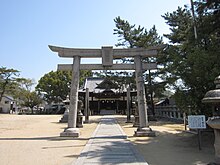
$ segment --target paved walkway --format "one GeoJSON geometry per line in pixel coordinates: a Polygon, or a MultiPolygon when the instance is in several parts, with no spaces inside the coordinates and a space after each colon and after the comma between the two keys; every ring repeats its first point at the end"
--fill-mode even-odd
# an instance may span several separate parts
{"type": "Polygon", "coordinates": [[[77,160],[73,165],[148,165],[148,164],[142,157],[130,141],[126,140],[127,137],[121,128],[113,117],[109,116],[104,116],[101,120],[99,124],[93,134],[91,138],[88,142],[77,160]]]}

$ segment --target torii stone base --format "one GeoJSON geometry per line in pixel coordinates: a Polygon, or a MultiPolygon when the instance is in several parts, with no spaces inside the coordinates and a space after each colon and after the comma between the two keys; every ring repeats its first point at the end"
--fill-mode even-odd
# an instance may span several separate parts
{"type": "Polygon", "coordinates": [[[80,136],[80,132],[78,128],[68,128],[64,130],[65,131],[60,133],[60,137],[79,137],[80,136]]]}
{"type": "Polygon", "coordinates": [[[138,128],[136,132],[135,130],[134,136],[139,137],[155,137],[156,135],[154,131],[151,131],[153,130],[149,127],[145,127],[147,128],[138,128]]]}

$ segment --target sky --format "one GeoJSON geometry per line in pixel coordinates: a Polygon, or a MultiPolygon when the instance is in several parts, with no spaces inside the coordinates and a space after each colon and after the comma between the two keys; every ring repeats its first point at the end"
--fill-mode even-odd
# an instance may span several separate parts
{"type": "MultiPolygon", "coordinates": [[[[139,25],[149,30],[154,24],[160,36],[161,35],[169,33],[169,27],[161,16],[168,12],[170,13],[176,10],[180,6],[189,5],[191,0],[104,0],[20,0],[1,0],[0,11],[0,50],[0,67],[12,68],[20,71],[20,77],[32,79],[36,82],[47,73],[57,70],[57,64],[71,64],[73,59],[65,59],[58,57],[57,53],[51,51],[48,47],[48,45],[77,48],[100,48],[103,46],[114,46],[118,41],[118,36],[113,34],[115,27],[114,19],[119,16],[124,20],[126,20],[131,24],[139,25]]],[[[95,63],[95,61],[87,59],[82,61],[82,63],[95,63]]]]}

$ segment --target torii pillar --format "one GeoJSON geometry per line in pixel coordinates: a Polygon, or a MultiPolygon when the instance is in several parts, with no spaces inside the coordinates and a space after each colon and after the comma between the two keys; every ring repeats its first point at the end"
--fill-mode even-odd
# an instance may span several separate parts
{"type": "Polygon", "coordinates": [[[79,80],[79,76],[80,58],[79,56],[75,56],[73,60],[72,75],[71,87],[70,94],[70,110],[68,116],[68,127],[62,132],[60,134],[61,137],[64,136],[78,137],[80,135],[79,128],[76,128],[77,115],[78,99],[79,80]]]}
{"type": "Polygon", "coordinates": [[[139,121],[139,126],[135,132],[134,136],[148,136],[152,137],[155,136],[155,132],[153,132],[149,126],[147,111],[148,108],[146,103],[146,99],[144,83],[143,75],[142,62],[141,56],[136,56],[134,57],[135,67],[135,75],[136,79],[137,95],[138,103],[139,121]]]}
{"type": "Polygon", "coordinates": [[[58,70],[72,70],[72,78],[70,98],[70,109],[68,119],[68,127],[59,135],[63,136],[67,136],[78,137],[79,135],[79,130],[76,126],[77,111],[78,99],[79,75],[79,69],[86,70],[136,70],[136,83],[137,87],[138,107],[140,122],[140,127],[135,132],[135,136],[155,136],[155,134],[149,127],[147,112],[147,106],[146,101],[144,84],[143,75],[143,70],[156,69],[157,67],[156,63],[146,63],[142,62],[142,57],[150,57],[157,56],[157,50],[163,48],[160,46],[156,47],[147,49],[141,48],[115,49],[112,47],[102,47],[102,49],[83,49],[67,48],[52,46],[48,46],[52,51],[57,52],[60,57],[72,58],[74,59],[73,64],[66,64],[58,65],[58,70]],[[102,58],[102,64],[80,64],[80,58],[102,58]],[[131,57],[135,59],[135,64],[113,64],[113,59],[128,58],[126,57],[131,57]]]}

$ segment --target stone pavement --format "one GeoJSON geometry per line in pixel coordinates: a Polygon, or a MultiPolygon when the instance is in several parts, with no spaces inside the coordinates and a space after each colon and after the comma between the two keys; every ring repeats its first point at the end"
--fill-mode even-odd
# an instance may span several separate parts
{"type": "Polygon", "coordinates": [[[125,139],[127,138],[127,137],[119,125],[113,117],[109,116],[104,116],[97,127],[92,136],[81,153],[79,157],[73,165],[148,165],[148,164],[138,152],[131,142],[125,139]]]}

